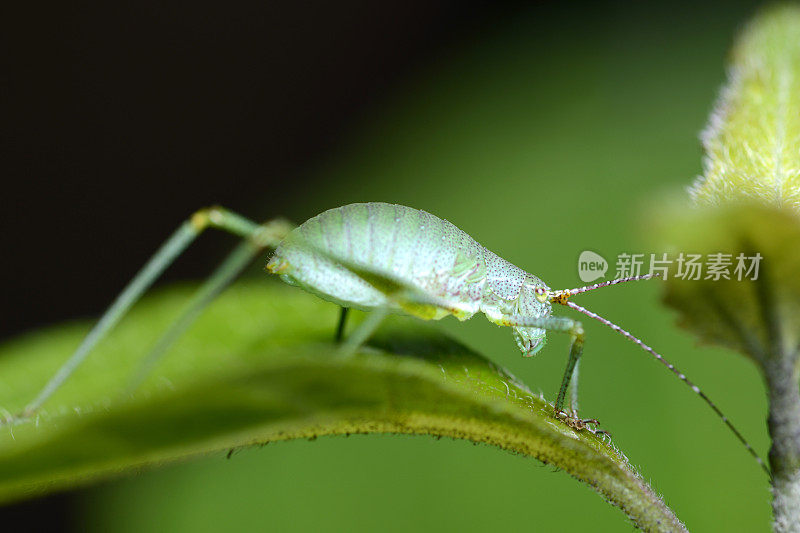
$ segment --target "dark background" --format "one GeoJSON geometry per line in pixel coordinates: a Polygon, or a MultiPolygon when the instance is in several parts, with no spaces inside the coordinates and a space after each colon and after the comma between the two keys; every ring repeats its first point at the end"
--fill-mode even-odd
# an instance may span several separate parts
{"type": "MultiPolygon", "coordinates": [[[[10,42],[1,135],[3,181],[0,242],[3,304],[0,308],[0,338],[66,319],[98,315],[173,228],[197,208],[220,203],[256,218],[293,214],[282,207],[288,199],[312,188],[307,171],[316,159],[336,149],[337,138],[361,112],[431,50],[470,37],[474,30],[521,6],[512,3],[385,0],[333,2],[239,2],[227,5],[198,2],[153,2],[31,5],[7,18],[10,42]]],[[[52,524],[68,525],[73,495],[59,495],[0,509],[0,522],[35,531],[52,524]]],[[[164,277],[164,281],[201,277],[226,246],[227,238],[212,234],[195,245],[164,277]]]]}
{"type": "MultiPolygon", "coordinates": [[[[309,165],[336,148],[338,138],[365,108],[432,50],[454,40],[469,39],[474,30],[516,6],[462,2],[361,2],[338,3],[241,2],[226,6],[191,2],[34,6],[18,18],[6,20],[13,32],[2,132],[3,158],[2,273],[6,283],[0,328],[2,336],[72,317],[96,314],[170,231],[195,209],[220,203],[256,218],[285,213],[286,200],[314,186],[307,182],[309,165]]],[[[183,261],[168,274],[168,280],[202,275],[206,266],[196,261],[183,261]]]]}
{"type": "MultiPolygon", "coordinates": [[[[604,39],[617,38],[602,28],[611,25],[625,29],[619,47],[635,47],[638,40],[678,39],[709,27],[719,48],[753,9],[752,3],[674,3],[656,9],[622,3],[404,2],[240,2],[229,4],[186,2],[157,3],[35,4],[4,10],[7,61],[0,136],[2,189],[0,277],[3,281],[0,338],[64,320],[97,315],[174,227],[198,207],[220,203],[259,220],[282,214],[299,221],[308,215],[301,202],[318,187],[335,188],[314,173],[317,164],[339,149],[341,140],[371,109],[432,56],[470,45],[523,12],[535,36],[574,35],[575,27],[596,27],[604,39]]],[[[33,531],[56,523],[67,529],[77,526],[70,512],[84,490],[0,509],[0,524],[18,523],[33,531]]],[[[166,274],[165,281],[202,277],[231,240],[216,234],[202,240],[166,274]]],[[[710,106],[722,75],[722,54],[717,69],[701,98],[710,106]]],[[[594,37],[581,33],[582,47],[594,37]]]]}

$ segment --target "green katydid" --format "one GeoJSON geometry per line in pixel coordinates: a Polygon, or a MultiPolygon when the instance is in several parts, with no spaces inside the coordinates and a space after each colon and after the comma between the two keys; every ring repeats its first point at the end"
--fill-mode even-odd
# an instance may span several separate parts
{"type": "Polygon", "coordinates": [[[570,296],[624,282],[651,279],[652,275],[633,276],[573,289],[551,290],[542,280],[490,252],[456,226],[425,211],[392,204],[374,202],[348,205],[326,211],[296,227],[281,219],[260,225],[223,208],[210,208],[196,212],[162,246],[111,305],[77,349],[14,421],[29,419],[70,376],[103,337],[198,235],[209,226],[229,232],[245,239],[198,290],[179,319],[171,325],[144,362],[133,383],[139,384],[174,340],[184,332],[207,304],[264,249],[275,249],[266,270],[344,308],[336,337],[341,337],[347,309],[352,307],[372,312],[342,344],[339,352],[348,356],[364,343],[388,313],[403,313],[427,320],[453,315],[464,321],[481,311],[492,323],[510,327],[523,356],[533,356],[544,346],[547,331],[566,333],[571,337],[569,356],[554,407],[554,415],[575,429],[608,434],[595,428],[598,420],[578,418],[577,385],[578,367],[584,344],[584,331],[581,322],[552,314],[552,304],[565,305],[610,327],[655,357],[705,401],[767,472],[768,467],[723,413],[696,385],[644,342],[608,320],[570,301],[570,296]]]}

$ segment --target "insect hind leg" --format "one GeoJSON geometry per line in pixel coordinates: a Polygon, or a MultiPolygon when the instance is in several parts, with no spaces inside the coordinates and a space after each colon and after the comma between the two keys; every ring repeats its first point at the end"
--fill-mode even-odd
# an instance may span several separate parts
{"type": "Polygon", "coordinates": [[[140,365],[133,379],[129,382],[127,390],[131,392],[141,384],[163,357],[174,342],[192,325],[202,312],[264,249],[276,247],[282,235],[290,229],[283,221],[271,221],[255,229],[253,233],[233,250],[195,292],[180,315],[162,335],[153,348],[140,365]]]}
{"type": "Polygon", "coordinates": [[[292,228],[291,224],[285,221],[276,221],[270,224],[260,225],[228,210],[218,207],[212,207],[197,211],[176,230],[139,271],[112,303],[78,347],[37,394],[33,400],[29,402],[22,412],[15,416],[13,422],[27,419],[37,413],[39,409],[63,384],[89,355],[93,349],[122,318],[160,276],[191,243],[207,228],[216,228],[247,239],[257,246],[270,246],[277,243],[292,228]]]}

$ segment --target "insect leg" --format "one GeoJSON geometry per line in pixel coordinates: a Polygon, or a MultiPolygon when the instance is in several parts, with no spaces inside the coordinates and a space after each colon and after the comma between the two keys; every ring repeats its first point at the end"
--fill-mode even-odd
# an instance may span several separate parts
{"type": "Polygon", "coordinates": [[[344,307],[341,308],[340,316],[335,336],[335,340],[338,344],[342,341],[346,323],[347,316],[350,308],[344,307]]]}
{"type": "Polygon", "coordinates": [[[102,340],[169,265],[207,228],[212,227],[246,238],[255,243],[266,245],[279,242],[278,237],[288,232],[290,223],[278,220],[270,225],[261,226],[239,215],[219,207],[213,207],[197,211],[175,231],[136,275],[115,300],[69,358],[59,369],[16,419],[22,419],[31,417],[39,408],[71,375],[86,358],[97,343],[102,340]]]}
{"type": "Polygon", "coordinates": [[[570,404],[570,410],[577,413],[578,397],[577,385],[578,363],[582,354],[585,334],[581,322],[564,317],[548,317],[536,318],[520,316],[512,316],[502,321],[506,325],[518,327],[536,327],[551,331],[566,333],[571,337],[569,356],[555,405],[555,413],[561,417],[567,417],[563,410],[565,400],[569,388],[570,404]],[[575,384],[569,386],[574,378],[575,384]]]}
{"type": "Polygon", "coordinates": [[[353,355],[358,349],[375,331],[388,313],[388,308],[380,307],[372,311],[367,317],[355,330],[341,346],[338,351],[338,355],[344,358],[353,355]]]}
{"type": "Polygon", "coordinates": [[[182,334],[186,332],[203,311],[225,287],[241,273],[266,246],[260,244],[248,239],[237,246],[198,289],[189,301],[179,317],[164,333],[140,365],[133,378],[128,385],[127,391],[131,392],[139,386],[154,368],[170,347],[182,334]]]}
{"type": "Polygon", "coordinates": [[[579,372],[580,360],[576,359],[575,363],[569,382],[567,389],[566,394],[569,399],[569,409],[577,415],[578,409],[578,394],[579,372]]]}
{"type": "Polygon", "coordinates": [[[765,462],[751,446],[740,432],[714,402],[680,371],[672,364],[648,345],[627,331],[601,316],[583,307],[568,301],[565,305],[588,316],[597,320],[636,344],[665,366],[675,375],[696,393],[708,405],[755,459],[771,479],[772,477],[771,471],[765,462]]]}
{"type": "Polygon", "coordinates": [[[582,354],[584,341],[584,335],[582,327],[579,323],[574,323],[573,328],[569,330],[571,338],[569,357],[559,390],[555,406],[556,413],[563,413],[563,405],[568,389],[570,392],[570,411],[577,413],[578,405],[578,393],[577,388],[578,366],[579,360],[582,354]],[[573,379],[576,381],[570,386],[573,379]]]}

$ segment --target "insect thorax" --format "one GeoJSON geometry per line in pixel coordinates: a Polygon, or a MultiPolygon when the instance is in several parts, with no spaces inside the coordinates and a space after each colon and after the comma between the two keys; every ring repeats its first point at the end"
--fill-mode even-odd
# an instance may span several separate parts
{"type": "MultiPolygon", "coordinates": [[[[552,305],[548,299],[543,302],[539,300],[535,291],[537,287],[548,288],[540,279],[528,273],[526,282],[521,291],[517,306],[517,314],[526,317],[544,318],[552,314],[552,305]]],[[[544,346],[546,339],[546,330],[539,328],[514,328],[514,336],[520,349],[525,356],[533,356],[544,346]]]]}
{"type": "MultiPolygon", "coordinates": [[[[532,318],[542,318],[548,316],[553,312],[549,300],[540,300],[535,292],[537,288],[550,289],[540,278],[526,272],[492,253],[487,251],[488,276],[486,289],[481,308],[489,320],[502,325],[507,324],[507,320],[513,316],[532,318]]],[[[538,352],[544,345],[546,333],[544,329],[527,327],[513,327],[515,341],[524,355],[531,356],[538,352]]]]}

